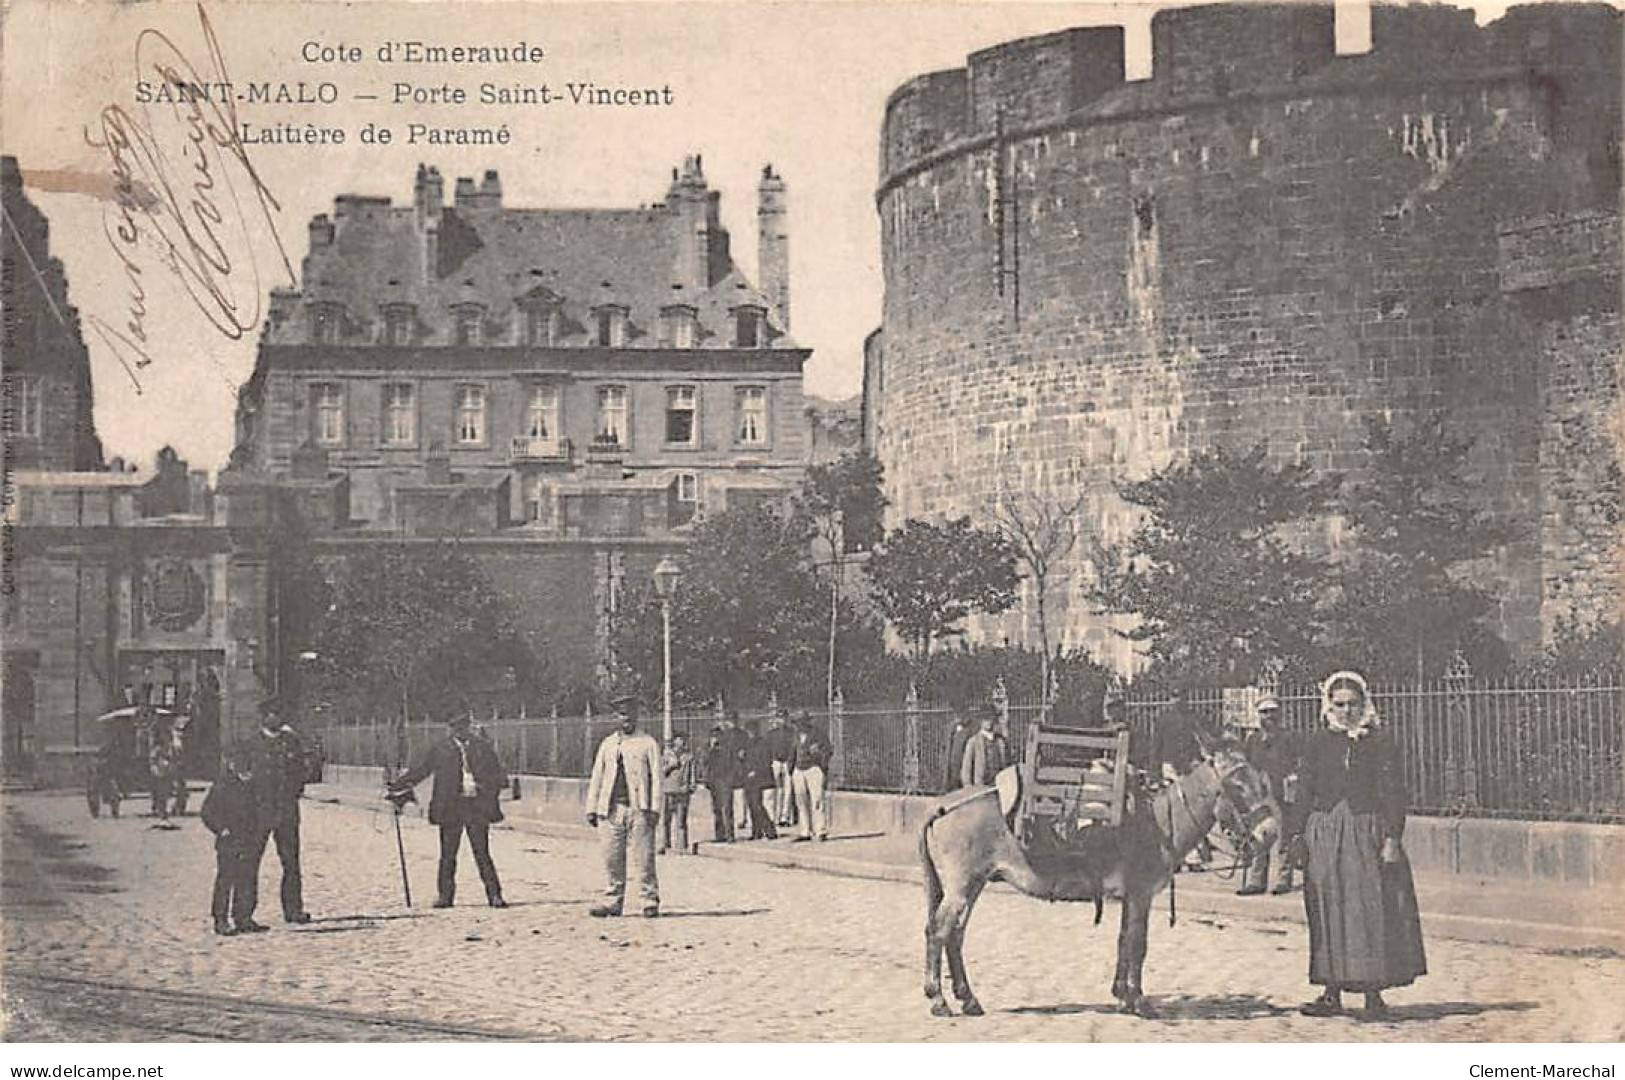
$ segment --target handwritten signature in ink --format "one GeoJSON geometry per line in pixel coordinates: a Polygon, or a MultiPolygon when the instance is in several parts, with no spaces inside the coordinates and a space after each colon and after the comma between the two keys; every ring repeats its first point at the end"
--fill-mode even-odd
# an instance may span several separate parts
{"type": "MultiPolygon", "coordinates": [[[[155,253],[162,267],[175,276],[212,326],[228,339],[238,340],[261,322],[263,293],[255,231],[262,225],[291,284],[297,280],[274,218],[281,208],[240,141],[234,94],[176,93],[166,105],[141,105],[133,112],[114,102],[104,107],[83,134],[88,145],[105,153],[114,178],[114,200],[103,210],[103,231],[122,268],[127,289],[124,318],[110,322],[90,315],[86,323],[110,348],[140,393],[140,372],[153,363],[144,250],[155,253]]],[[[138,78],[148,73],[179,89],[232,83],[218,39],[202,3],[196,7],[207,54],[201,72],[165,33],[148,26],[136,37],[134,52],[138,78]]]]}

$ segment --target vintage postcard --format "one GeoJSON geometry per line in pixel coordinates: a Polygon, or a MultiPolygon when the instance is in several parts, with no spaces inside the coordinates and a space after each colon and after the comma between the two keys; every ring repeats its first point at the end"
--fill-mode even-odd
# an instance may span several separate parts
{"type": "Polygon", "coordinates": [[[1621,8],[1608,4],[713,2],[628,3],[8,0],[0,14],[0,253],[3,257],[3,1031],[7,1043],[408,1042],[1571,1044],[1474,1058],[1472,1076],[1615,1076],[1625,1024],[1625,664],[1622,657],[1621,8]]]}

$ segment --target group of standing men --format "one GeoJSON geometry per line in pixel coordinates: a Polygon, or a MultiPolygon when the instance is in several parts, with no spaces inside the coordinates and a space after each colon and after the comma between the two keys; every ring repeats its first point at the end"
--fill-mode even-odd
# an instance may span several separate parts
{"type": "Polygon", "coordinates": [[[253,919],[258,903],[258,872],[267,844],[274,841],[282,870],[280,898],[285,923],[302,924],[312,920],[303,905],[300,857],[300,796],[319,768],[302,738],[280,718],[277,701],[268,698],[260,704],[260,730],[249,740],[228,749],[219,780],[210,789],[199,813],[205,826],[215,835],[217,866],[211,908],[215,933],[225,936],[264,931],[269,928],[253,919]]]}
{"type": "Polygon", "coordinates": [[[682,735],[675,735],[663,758],[666,805],[661,847],[688,848],[686,820],[691,792],[702,784],[710,795],[714,842],[733,843],[742,829],[749,828],[751,839],[778,839],[780,829],[798,828],[797,840],[827,839],[826,789],[831,750],[828,739],[816,730],[805,712],[792,725],[785,710],[776,710],[765,733],[755,719],[741,723],[733,712],[710,730],[706,746],[697,754],[690,752],[682,735]]]}
{"type": "MultiPolygon", "coordinates": [[[[641,700],[636,693],[619,693],[611,700],[618,726],[598,746],[587,791],[586,820],[602,832],[607,883],[604,902],[589,909],[597,918],[622,914],[629,876],[634,877],[642,915],[655,918],[661,912],[655,848],[686,850],[689,799],[698,782],[711,790],[717,841],[734,839],[735,792],[741,793],[754,838],[775,838],[778,828],[800,823],[800,839],[827,839],[825,788],[831,748],[804,713],[792,729],[781,709],[764,735],[753,720],[741,727],[733,716],[712,730],[704,756],[696,758],[680,734],[663,751],[652,735],[640,730],[641,700]]],[[[266,845],[274,839],[283,870],[281,900],[285,922],[300,924],[312,920],[303,905],[299,847],[299,800],[305,784],[316,779],[304,741],[279,716],[277,702],[269,699],[261,704],[261,729],[250,742],[228,748],[221,776],[204,802],[201,818],[216,838],[217,872],[211,909],[216,933],[226,936],[269,929],[255,920],[259,868],[266,845]]],[[[428,821],[439,829],[440,849],[435,908],[454,905],[457,855],[466,834],[490,907],[507,908],[489,844],[489,826],[504,819],[498,797],[509,781],[495,749],[465,714],[448,718],[448,734],[387,786],[387,796],[397,807],[414,798],[413,787],[432,776],[428,821]]]]}

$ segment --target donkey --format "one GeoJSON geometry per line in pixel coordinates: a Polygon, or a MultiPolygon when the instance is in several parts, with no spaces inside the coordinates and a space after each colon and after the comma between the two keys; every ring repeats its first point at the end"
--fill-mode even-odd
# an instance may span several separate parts
{"type": "Polygon", "coordinates": [[[964,934],[975,903],[989,881],[1004,880],[1027,895],[1050,900],[1094,900],[1098,924],[1102,895],[1122,899],[1116,971],[1111,990],[1122,1011],[1149,1018],[1156,1013],[1143,992],[1141,981],[1152,903],[1187,853],[1221,821],[1246,844],[1269,844],[1280,829],[1281,815],[1264,774],[1231,745],[1212,751],[1199,765],[1154,796],[1138,798],[1120,826],[1097,825],[1086,828],[1069,844],[1051,840],[1046,850],[1023,850],[1002,813],[996,788],[983,789],[949,801],[923,826],[919,841],[927,898],[925,993],[934,1016],[952,1016],[941,988],[941,956],[946,949],[954,992],[966,1017],[984,1013],[967,980],[963,954],[964,934]]]}

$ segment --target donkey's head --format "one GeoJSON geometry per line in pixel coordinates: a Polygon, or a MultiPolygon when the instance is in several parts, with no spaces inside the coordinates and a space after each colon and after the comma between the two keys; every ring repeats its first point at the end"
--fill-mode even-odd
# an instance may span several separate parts
{"type": "Polygon", "coordinates": [[[1254,846],[1268,847],[1279,837],[1282,827],[1282,814],[1265,773],[1249,761],[1235,742],[1225,741],[1204,746],[1209,761],[1217,774],[1220,788],[1216,808],[1217,821],[1232,838],[1241,855],[1254,846]]]}

